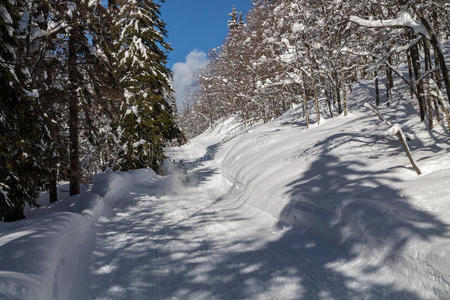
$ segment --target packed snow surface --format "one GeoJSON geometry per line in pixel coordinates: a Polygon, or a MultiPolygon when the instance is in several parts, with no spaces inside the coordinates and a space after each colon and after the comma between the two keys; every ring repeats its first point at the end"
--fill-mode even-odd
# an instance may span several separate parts
{"type": "Polygon", "coordinates": [[[0,225],[0,298],[13,299],[450,299],[450,160],[449,135],[440,124],[431,134],[410,114],[411,107],[399,105],[397,110],[380,110],[385,117],[402,128],[423,175],[417,176],[396,138],[385,134],[389,127],[361,105],[371,93],[371,84],[363,82],[353,87],[351,114],[323,120],[307,129],[298,116],[302,113],[296,107],[275,121],[251,127],[237,118],[228,119],[181,147],[169,149],[165,177],[156,176],[151,170],[99,174],[85,188],[78,197],[64,197],[57,204],[29,210],[27,220],[0,225]]]}

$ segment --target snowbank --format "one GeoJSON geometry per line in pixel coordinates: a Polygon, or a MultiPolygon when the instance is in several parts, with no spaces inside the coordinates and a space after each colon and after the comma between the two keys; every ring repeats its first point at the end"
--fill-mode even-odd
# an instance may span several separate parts
{"type": "Polygon", "coordinates": [[[151,180],[157,176],[152,170],[146,169],[124,173],[106,173],[95,176],[91,185],[85,187],[80,195],[69,197],[55,204],[28,211],[29,218],[13,223],[0,223],[0,298],[44,300],[53,299],[85,299],[87,295],[85,280],[90,263],[90,255],[95,239],[95,222],[102,216],[111,215],[112,209],[128,191],[127,186],[141,182],[151,180]]]}

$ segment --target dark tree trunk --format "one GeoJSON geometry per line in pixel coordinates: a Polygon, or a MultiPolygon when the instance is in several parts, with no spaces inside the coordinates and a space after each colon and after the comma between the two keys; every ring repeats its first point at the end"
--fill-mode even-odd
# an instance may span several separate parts
{"type": "Polygon", "coordinates": [[[344,81],[342,81],[343,100],[344,110],[344,116],[347,116],[348,112],[347,114],[347,96],[346,85],[344,81]]]}
{"type": "MultiPolygon", "coordinates": [[[[388,76],[390,88],[390,102],[392,102],[393,98],[391,97],[393,97],[392,93],[394,88],[394,83],[393,72],[391,68],[388,68],[388,76]]],[[[392,57],[389,57],[388,60],[390,66],[392,66],[393,62],[392,57]]]]}
{"type": "Polygon", "coordinates": [[[312,81],[314,92],[315,107],[316,111],[316,120],[317,124],[320,124],[320,110],[319,105],[318,92],[315,77],[313,77],[312,81]]]}
{"type": "Polygon", "coordinates": [[[328,107],[330,114],[331,117],[335,117],[334,116],[332,108],[332,96],[330,96],[330,94],[328,91],[324,94],[326,94],[327,102],[328,107]]]}
{"type": "Polygon", "coordinates": [[[52,203],[57,201],[58,200],[57,191],[57,172],[56,170],[52,170],[50,177],[51,176],[49,183],[49,202],[52,203]]]}
{"type": "Polygon", "coordinates": [[[393,83],[393,76],[391,68],[392,64],[392,57],[389,57],[388,60],[388,64],[390,65],[386,65],[386,103],[387,107],[389,107],[391,102],[392,102],[392,91],[394,86],[393,83]]]}
{"type": "Polygon", "coordinates": [[[378,71],[375,71],[375,93],[376,101],[376,105],[379,106],[380,102],[380,97],[379,84],[378,71]]]}
{"type": "Polygon", "coordinates": [[[79,139],[78,135],[79,129],[79,121],[78,117],[79,111],[78,98],[76,86],[77,78],[76,61],[77,63],[76,38],[77,33],[76,29],[72,29],[69,38],[69,55],[68,59],[70,88],[69,111],[69,139],[70,147],[69,145],[70,161],[70,195],[75,195],[80,193],[80,177],[79,154],[79,139]]]}
{"type": "MultiPolygon", "coordinates": [[[[432,23],[434,28],[436,28],[436,24],[440,21],[439,20],[436,9],[434,10],[432,14],[432,23]]],[[[438,87],[440,89],[442,88],[442,84],[441,80],[440,73],[441,72],[437,71],[435,73],[435,80],[438,87]]],[[[435,52],[434,55],[434,60],[435,68],[440,68],[440,61],[438,56],[435,52]]],[[[437,113],[438,115],[438,111],[437,109],[437,113]]]]}
{"type": "MultiPolygon", "coordinates": [[[[425,84],[426,90],[426,94],[425,96],[427,104],[428,114],[429,130],[432,130],[434,126],[433,121],[433,112],[432,101],[430,97],[430,87],[429,83],[430,81],[428,76],[426,79],[425,77],[426,86],[425,84]]],[[[425,58],[424,60],[425,64],[425,72],[426,72],[430,71],[432,67],[431,56],[429,48],[429,42],[425,39],[424,38],[423,45],[424,52],[425,58]]]]}
{"type": "MultiPolygon", "coordinates": [[[[439,89],[443,88],[442,87],[442,85],[440,73],[439,71],[436,71],[435,74],[436,83],[439,89]]],[[[434,55],[435,65],[436,68],[440,68],[440,67],[439,59],[436,54],[434,55]]]]}
{"type": "MultiPolygon", "coordinates": [[[[421,70],[419,52],[417,45],[415,45],[410,48],[410,52],[412,64],[416,82],[421,76],[421,70]]],[[[424,93],[423,82],[421,81],[417,83],[418,99],[420,114],[420,116],[422,123],[425,119],[426,108],[425,106],[424,93]]]]}
{"type": "Polygon", "coordinates": [[[431,24],[428,21],[423,15],[421,11],[417,11],[418,14],[422,24],[424,25],[428,32],[430,36],[430,41],[433,47],[434,52],[437,57],[439,61],[440,66],[443,80],[446,88],[447,98],[450,104],[450,84],[449,71],[447,67],[444,54],[440,46],[440,43],[431,24]]]}
{"type": "Polygon", "coordinates": [[[391,92],[389,76],[389,68],[390,67],[386,66],[386,97],[385,102],[387,107],[389,107],[390,101],[390,96],[391,92]]]}
{"type": "Polygon", "coordinates": [[[433,122],[433,115],[432,102],[429,96],[426,101],[427,101],[428,115],[429,130],[431,131],[433,128],[434,127],[433,122]]]}
{"type": "Polygon", "coordinates": [[[406,51],[407,57],[408,67],[408,71],[410,86],[410,91],[411,99],[415,98],[414,97],[414,92],[413,81],[414,83],[413,75],[413,71],[412,67],[411,58],[409,51],[406,51]]]}
{"type": "Polygon", "coordinates": [[[425,57],[425,61],[424,59],[425,65],[425,70],[427,71],[431,70],[432,66],[431,57],[429,46],[429,44],[426,39],[423,42],[423,46],[425,57]]]}
{"type": "Polygon", "coordinates": [[[24,211],[24,207],[22,204],[17,207],[7,208],[4,217],[4,221],[7,222],[12,222],[20,220],[25,218],[24,211]]]}
{"type": "Polygon", "coordinates": [[[437,100],[433,96],[433,103],[436,114],[436,119],[438,123],[441,121],[441,118],[439,110],[439,105],[437,100]]]}
{"type": "Polygon", "coordinates": [[[308,101],[304,84],[302,82],[301,90],[302,88],[302,95],[304,108],[306,124],[306,126],[308,129],[310,124],[309,117],[309,112],[308,101]]]}
{"type": "Polygon", "coordinates": [[[339,115],[342,114],[343,111],[342,106],[340,94],[340,91],[339,84],[336,84],[336,89],[335,87],[336,92],[336,96],[338,107],[338,111],[339,115]]]}

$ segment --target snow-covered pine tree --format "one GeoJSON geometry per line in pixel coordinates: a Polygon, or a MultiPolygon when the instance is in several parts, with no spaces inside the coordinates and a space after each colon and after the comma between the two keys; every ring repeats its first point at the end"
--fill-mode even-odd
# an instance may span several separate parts
{"type": "Polygon", "coordinates": [[[171,74],[166,65],[166,52],[171,49],[169,44],[165,41],[166,33],[165,24],[160,18],[160,4],[152,0],[133,0],[129,1],[117,1],[120,7],[118,25],[121,29],[118,39],[119,49],[117,54],[119,81],[124,90],[124,102],[122,106],[122,116],[120,122],[119,132],[122,144],[120,167],[125,170],[146,167],[150,167],[158,171],[164,157],[163,150],[164,146],[170,141],[181,137],[181,132],[174,121],[175,115],[172,106],[168,103],[166,94],[172,92],[170,81],[171,74]]]}
{"type": "Polygon", "coordinates": [[[57,200],[57,191],[56,187],[59,168],[60,165],[65,165],[66,151],[67,142],[61,129],[64,125],[66,107],[64,93],[61,87],[63,83],[61,76],[62,65],[57,55],[58,41],[57,36],[61,23],[50,1],[42,0],[29,0],[24,2],[22,9],[22,16],[18,33],[23,39],[23,47],[18,48],[18,61],[29,69],[32,82],[32,88],[38,91],[39,97],[35,99],[42,112],[38,118],[42,121],[37,125],[42,135],[40,142],[42,167],[43,173],[41,179],[45,190],[49,190],[49,199],[51,203],[57,200]]]}
{"type": "Polygon", "coordinates": [[[228,29],[231,31],[235,29],[240,25],[238,20],[239,14],[235,6],[232,7],[232,11],[229,15],[231,19],[228,22],[228,29]]]}
{"type": "Polygon", "coordinates": [[[80,180],[96,173],[103,171],[112,157],[112,151],[111,147],[115,146],[114,136],[111,124],[118,119],[119,111],[116,95],[119,88],[111,70],[111,65],[108,61],[107,51],[104,47],[109,37],[105,35],[109,24],[101,23],[106,21],[102,16],[104,8],[99,1],[84,1],[78,0],[71,2],[58,4],[61,17],[67,25],[61,34],[63,46],[65,50],[64,60],[65,72],[68,79],[65,88],[69,93],[69,114],[70,176],[71,186],[70,191],[71,195],[79,193],[80,180]]]}
{"type": "Polygon", "coordinates": [[[20,49],[25,45],[24,40],[17,35],[23,16],[25,1],[11,1],[7,0],[0,4],[0,123],[0,220],[12,221],[24,218],[23,211],[25,203],[33,204],[41,186],[42,168],[41,156],[43,152],[41,142],[43,134],[42,130],[42,113],[37,101],[38,95],[37,91],[31,89],[32,81],[29,69],[19,58],[20,49]]]}

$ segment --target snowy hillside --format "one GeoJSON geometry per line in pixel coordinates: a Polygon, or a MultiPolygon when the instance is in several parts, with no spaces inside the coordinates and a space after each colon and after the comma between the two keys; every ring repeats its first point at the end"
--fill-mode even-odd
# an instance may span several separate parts
{"type": "Polygon", "coordinates": [[[372,92],[370,84],[364,82],[352,87],[350,115],[324,120],[307,130],[299,117],[300,109],[294,108],[276,120],[251,127],[235,118],[228,119],[181,147],[167,150],[171,162],[166,162],[167,177],[160,177],[147,169],[123,173],[107,173],[96,176],[81,195],[65,199],[55,205],[27,211],[28,219],[10,224],[0,223],[0,296],[7,299],[243,299],[450,299],[450,137],[441,125],[429,133],[418,120],[409,116],[410,107],[398,106],[396,112],[380,110],[389,120],[402,126],[408,138],[410,147],[423,175],[416,175],[398,141],[385,133],[389,128],[362,105],[372,92]]]}
{"type": "MultiPolygon", "coordinates": [[[[441,298],[450,298],[450,139],[446,130],[441,126],[433,132],[428,132],[416,117],[411,117],[414,104],[399,105],[395,111],[386,109],[381,112],[393,122],[401,124],[410,141],[409,145],[423,173],[420,177],[414,171],[397,139],[386,134],[389,128],[362,105],[373,95],[371,83],[364,82],[354,85],[349,103],[354,103],[351,115],[326,120],[308,130],[299,119],[301,109],[295,109],[276,120],[249,130],[241,128],[246,133],[234,134],[224,130],[209,131],[196,138],[174,156],[180,158],[186,153],[198,153],[198,149],[205,151],[197,162],[217,167],[232,187],[226,198],[241,210],[256,208],[274,218],[279,226],[290,225],[289,231],[302,235],[303,242],[296,242],[290,247],[297,248],[299,256],[314,257],[315,268],[321,268],[317,275],[325,280],[327,286],[339,288],[352,296],[355,289],[368,297],[441,298]]],[[[240,128],[234,122],[228,128],[240,128]]]]}

